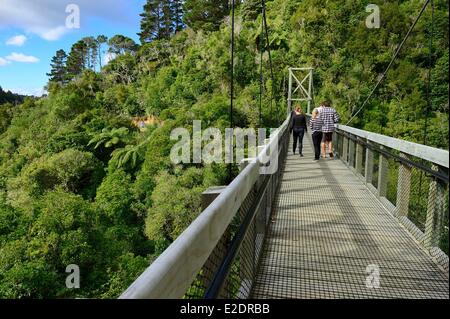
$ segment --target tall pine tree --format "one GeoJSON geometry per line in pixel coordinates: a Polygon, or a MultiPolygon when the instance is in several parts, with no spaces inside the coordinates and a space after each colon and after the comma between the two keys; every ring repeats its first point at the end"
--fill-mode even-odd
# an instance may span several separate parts
{"type": "Polygon", "coordinates": [[[67,59],[67,75],[70,80],[81,74],[86,67],[86,63],[88,51],[88,48],[86,44],[82,39],[72,46],[71,51],[67,59]]]}
{"type": "Polygon", "coordinates": [[[144,6],[144,11],[140,16],[142,17],[141,24],[141,32],[138,34],[142,43],[147,43],[156,40],[167,39],[178,31],[182,30],[184,26],[183,19],[183,0],[148,0],[144,6]]]}
{"type": "Polygon", "coordinates": [[[229,13],[229,0],[186,0],[184,7],[184,20],[186,24],[190,27],[195,30],[201,29],[207,31],[214,31],[218,29],[223,20],[229,13]]]}
{"type": "Polygon", "coordinates": [[[50,73],[47,73],[47,76],[49,76],[49,81],[62,84],[66,83],[67,79],[67,72],[66,65],[67,55],[65,51],[61,49],[57,51],[55,56],[52,58],[51,63],[51,69],[50,73]]]}
{"type": "Polygon", "coordinates": [[[174,32],[176,32],[180,31],[184,28],[183,17],[183,4],[184,0],[171,0],[170,3],[171,8],[172,20],[174,32]]]}
{"type": "Polygon", "coordinates": [[[96,64],[97,64],[98,46],[97,40],[93,37],[89,36],[82,39],[82,40],[86,45],[86,64],[87,68],[94,70],[95,70],[96,64]]]}
{"type": "Polygon", "coordinates": [[[242,8],[241,12],[244,19],[250,21],[255,20],[259,15],[262,11],[262,1],[260,0],[246,0],[246,1],[242,3],[242,8]]]}
{"type": "Polygon", "coordinates": [[[98,35],[96,39],[98,51],[98,55],[99,65],[100,71],[102,68],[102,56],[104,53],[102,50],[102,45],[108,43],[108,38],[104,35],[98,35]]]}
{"type": "Polygon", "coordinates": [[[161,38],[166,39],[167,39],[173,34],[174,28],[173,18],[172,5],[170,0],[161,0],[162,19],[160,28],[161,32],[161,38]]]}
{"type": "Polygon", "coordinates": [[[147,1],[143,8],[144,12],[140,16],[142,17],[141,24],[141,32],[138,34],[140,38],[141,43],[146,43],[162,38],[162,32],[161,27],[163,19],[162,0],[147,0],[147,1]]]}

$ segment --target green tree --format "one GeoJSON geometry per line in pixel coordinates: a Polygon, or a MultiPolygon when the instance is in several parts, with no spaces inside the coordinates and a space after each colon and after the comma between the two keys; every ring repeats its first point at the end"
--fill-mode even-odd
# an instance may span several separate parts
{"type": "Polygon", "coordinates": [[[102,146],[109,148],[116,147],[125,144],[129,139],[129,129],[125,127],[123,127],[116,129],[103,129],[101,133],[94,137],[89,141],[88,146],[95,144],[94,149],[96,149],[102,146]]]}
{"type": "Polygon", "coordinates": [[[170,6],[173,26],[174,32],[178,32],[182,30],[184,28],[183,17],[184,14],[183,9],[183,4],[184,0],[170,0],[169,4],[170,6]]]}
{"type": "Polygon", "coordinates": [[[143,8],[144,12],[140,16],[142,17],[141,22],[141,32],[138,34],[142,44],[151,42],[155,40],[169,39],[173,34],[183,29],[183,0],[147,0],[147,1],[143,8]]]}
{"type": "Polygon", "coordinates": [[[86,46],[86,61],[85,61],[87,68],[92,69],[90,70],[95,70],[98,58],[98,43],[95,37],[90,36],[82,39],[86,46]]]}
{"type": "Polygon", "coordinates": [[[169,243],[176,239],[181,233],[197,216],[200,211],[201,205],[200,193],[204,190],[203,183],[203,176],[201,170],[192,168],[182,172],[179,176],[170,175],[166,172],[161,172],[156,179],[156,187],[152,195],[152,207],[149,209],[146,221],[146,235],[153,241],[161,243],[169,243]]]}
{"type": "Polygon", "coordinates": [[[42,196],[45,192],[60,188],[66,191],[81,194],[88,198],[93,196],[103,176],[103,169],[101,163],[90,153],[72,149],[68,149],[51,156],[45,155],[26,166],[17,177],[11,178],[8,182],[8,196],[10,203],[17,207],[28,207],[33,200],[42,196]]]}
{"type": "Polygon", "coordinates": [[[137,44],[131,38],[121,35],[116,35],[111,38],[110,38],[108,42],[109,48],[109,52],[115,55],[120,55],[128,53],[134,53],[137,49],[137,44]]]}
{"type": "Polygon", "coordinates": [[[0,105],[6,103],[10,103],[17,104],[22,103],[25,97],[25,96],[17,94],[15,94],[10,91],[5,92],[0,85],[0,105]]]}
{"type": "Polygon", "coordinates": [[[251,21],[255,19],[261,14],[262,8],[262,1],[260,0],[247,0],[242,3],[242,10],[241,8],[242,15],[245,20],[247,20],[251,21]]]}
{"type": "Polygon", "coordinates": [[[68,79],[72,79],[80,75],[81,75],[82,71],[86,68],[86,59],[88,52],[88,47],[84,41],[80,40],[72,46],[71,50],[67,59],[67,71],[68,79]]]}
{"type": "Polygon", "coordinates": [[[113,173],[108,175],[97,190],[96,203],[101,211],[107,216],[111,223],[118,224],[126,224],[135,221],[136,216],[130,209],[133,198],[131,191],[131,177],[122,170],[117,170],[113,173]]]}
{"type": "Polygon", "coordinates": [[[51,63],[51,69],[50,73],[47,73],[47,76],[49,76],[49,81],[54,82],[61,84],[62,84],[66,83],[67,79],[67,68],[66,70],[67,55],[65,51],[61,49],[57,51],[55,56],[52,58],[51,63]]]}
{"type": "Polygon", "coordinates": [[[163,28],[164,18],[165,13],[164,9],[168,7],[163,4],[168,1],[161,0],[147,0],[143,8],[144,12],[140,16],[142,17],[141,22],[141,32],[137,34],[139,35],[142,44],[150,42],[154,40],[159,40],[164,38],[165,36],[163,28]]]}
{"type": "Polygon", "coordinates": [[[138,164],[140,164],[143,160],[148,142],[148,140],[146,140],[137,145],[127,145],[125,148],[117,149],[112,153],[112,157],[111,162],[117,168],[126,168],[128,167],[132,169],[136,168],[138,164]]]}
{"type": "Polygon", "coordinates": [[[6,103],[2,105],[0,103],[0,134],[1,134],[7,129],[11,122],[13,115],[13,110],[14,106],[10,103],[6,103]]]}
{"type": "Polygon", "coordinates": [[[184,6],[184,20],[187,25],[193,29],[196,30],[202,29],[206,31],[214,31],[218,29],[223,20],[229,13],[229,0],[186,0],[184,6]]]}
{"type": "Polygon", "coordinates": [[[104,52],[102,49],[102,45],[107,44],[108,42],[108,38],[104,35],[98,35],[96,39],[98,51],[97,56],[98,54],[98,59],[100,71],[102,68],[102,57],[104,53],[104,52]]]}

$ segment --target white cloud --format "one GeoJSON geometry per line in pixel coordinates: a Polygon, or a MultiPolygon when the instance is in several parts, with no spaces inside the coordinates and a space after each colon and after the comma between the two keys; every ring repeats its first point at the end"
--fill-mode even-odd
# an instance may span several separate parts
{"type": "Polygon", "coordinates": [[[57,40],[62,37],[62,35],[68,31],[69,30],[62,26],[60,26],[49,30],[43,31],[40,34],[40,36],[46,40],[50,41],[54,41],[57,40]]]}
{"type": "Polygon", "coordinates": [[[6,66],[6,65],[11,63],[11,62],[1,57],[0,58],[0,67],[2,66],[6,66]]]}
{"type": "Polygon", "coordinates": [[[43,95],[49,93],[43,88],[27,88],[19,87],[17,88],[4,88],[3,90],[7,92],[7,91],[11,91],[13,93],[23,95],[40,97],[43,95]]]}
{"type": "Polygon", "coordinates": [[[1,4],[0,15],[0,28],[4,28],[13,27],[22,29],[26,32],[39,35],[42,38],[49,41],[57,40],[67,33],[76,29],[66,28],[66,20],[70,14],[66,12],[66,7],[70,4],[75,3],[80,9],[80,16],[81,28],[83,28],[85,23],[93,18],[105,19],[119,24],[132,22],[134,17],[131,16],[129,8],[129,0],[76,0],[41,0],[37,1],[33,0],[0,0],[1,4]]]}
{"type": "Polygon", "coordinates": [[[39,59],[33,56],[28,56],[21,53],[18,53],[14,52],[7,56],[6,55],[6,59],[10,61],[26,63],[35,63],[39,62],[39,59]]]}
{"type": "Polygon", "coordinates": [[[6,41],[6,45],[20,46],[24,45],[27,40],[26,36],[22,35],[18,35],[11,38],[6,41]]]}
{"type": "Polygon", "coordinates": [[[107,52],[103,57],[103,64],[106,65],[111,61],[116,58],[116,55],[113,53],[111,53],[107,52]]]}

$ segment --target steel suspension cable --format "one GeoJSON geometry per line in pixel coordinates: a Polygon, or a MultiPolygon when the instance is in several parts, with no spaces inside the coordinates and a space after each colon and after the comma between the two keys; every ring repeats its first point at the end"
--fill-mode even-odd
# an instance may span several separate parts
{"type": "MultiPolygon", "coordinates": [[[[231,69],[230,73],[231,77],[230,90],[230,103],[229,120],[231,130],[234,126],[233,112],[234,94],[234,60],[235,38],[235,0],[231,0],[231,14],[232,18],[231,23],[231,69]]],[[[230,162],[228,165],[228,175],[229,183],[233,182],[232,181],[232,165],[230,162]]],[[[230,143],[230,156],[233,156],[233,143],[230,143]]]]}
{"type": "Polygon", "coordinates": [[[260,85],[259,106],[259,127],[262,128],[262,105],[263,95],[264,85],[263,80],[264,82],[263,69],[263,49],[264,45],[263,44],[264,39],[262,35],[264,31],[264,21],[265,20],[261,19],[261,25],[260,46],[260,85]]]}
{"type": "Polygon", "coordinates": [[[265,0],[262,0],[263,25],[264,25],[266,41],[266,46],[268,51],[269,59],[270,70],[271,74],[272,87],[271,94],[270,107],[270,111],[271,115],[273,111],[273,100],[275,95],[274,91],[274,86],[275,82],[273,68],[271,53],[270,47],[270,43],[269,39],[267,22],[266,11],[265,0]]]}
{"type": "Polygon", "coordinates": [[[427,90],[426,94],[427,98],[427,108],[425,114],[424,134],[423,137],[423,144],[426,145],[427,134],[428,132],[427,128],[428,124],[429,116],[433,106],[431,88],[432,69],[433,59],[433,53],[434,31],[434,20],[435,18],[434,13],[435,9],[433,0],[431,0],[431,24],[429,34],[429,56],[427,82],[427,90]]]}
{"type": "MultiPolygon", "coordinates": [[[[425,118],[423,136],[423,145],[427,145],[426,144],[428,133],[428,129],[429,117],[433,107],[432,96],[431,80],[432,76],[433,55],[434,25],[434,19],[435,21],[434,12],[435,14],[434,0],[431,0],[431,22],[429,34],[429,54],[427,82],[426,96],[427,100],[427,107],[425,111],[425,118]]],[[[422,194],[423,171],[421,171],[419,181],[418,195],[422,194]]],[[[422,160],[422,164],[424,164],[424,160],[422,160]]]]}
{"type": "Polygon", "coordinates": [[[230,112],[229,117],[230,115],[229,121],[230,119],[230,128],[234,128],[232,127],[234,126],[233,119],[234,87],[234,62],[235,30],[235,0],[231,0],[231,8],[232,14],[231,12],[232,17],[231,26],[231,70],[230,97],[230,112]]]}
{"type": "Polygon", "coordinates": [[[357,115],[361,112],[372,97],[380,85],[385,79],[388,72],[397,58],[402,48],[406,42],[417,23],[423,14],[426,8],[430,2],[430,0],[426,0],[421,9],[420,12],[409,29],[406,35],[398,47],[388,66],[369,95],[358,110],[350,119],[347,123],[346,125],[349,125],[357,115]]]}

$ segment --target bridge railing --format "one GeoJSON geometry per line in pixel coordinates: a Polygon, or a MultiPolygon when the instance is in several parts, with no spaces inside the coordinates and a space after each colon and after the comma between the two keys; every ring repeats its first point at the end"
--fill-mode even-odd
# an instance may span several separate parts
{"type": "Polygon", "coordinates": [[[449,152],[442,150],[381,135],[337,124],[337,130],[335,134],[335,148],[336,154],[367,186],[381,201],[385,206],[414,237],[435,260],[438,264],[448,271],[449,231],[449,152]]]}
{"type": "Polygon", "coordinates": [[[204,210],[197,218],[144,272],[119,298],[126,299],[195,298],[249,298],[259,264],[266,233],[269,224],[273,201],[275,196],[287,151],[289,140],[289,117],[266,141],[266,145],[259,147],[257,159],[248,159],[240,163],[241,173],[226,187],[213,188],[204,193],[204,210]],[[276,162],[277,168],[269,174],[262,172],[261,167],[270,165],[276,162]],[[276,148],[277,152],[271,158],[269,163],[263,158],[276,148]]]}

